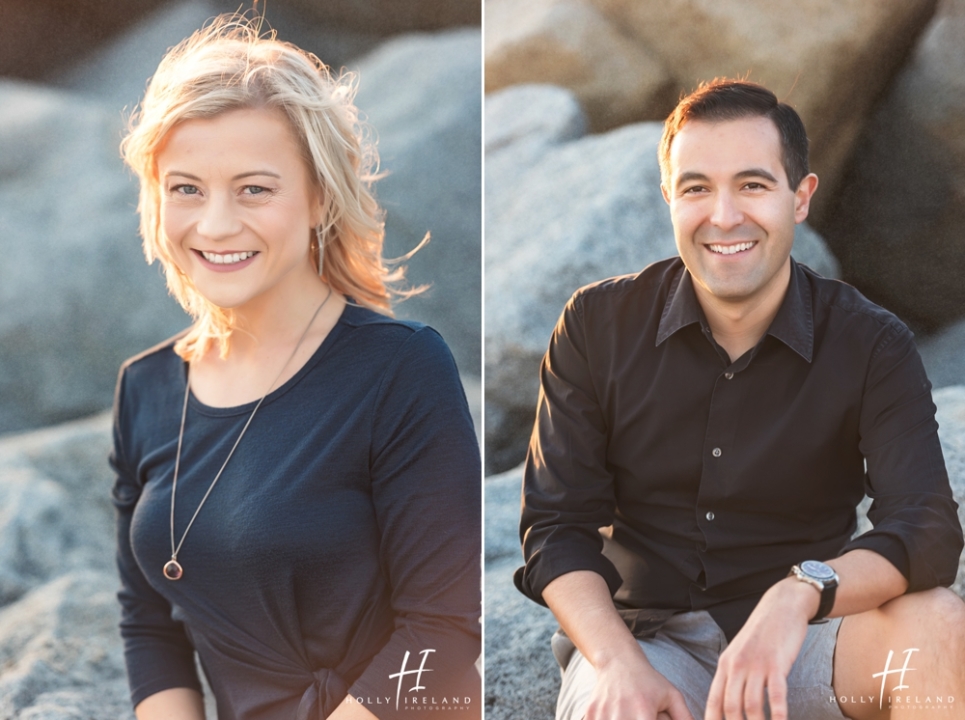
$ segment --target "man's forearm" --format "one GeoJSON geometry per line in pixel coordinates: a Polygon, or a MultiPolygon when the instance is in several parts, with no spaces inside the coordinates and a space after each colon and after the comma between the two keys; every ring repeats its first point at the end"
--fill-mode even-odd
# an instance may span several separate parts
{"type": "Polygon", "coordinates": [[[836,591],[835,601],[829,616],[834,617],[853,615],[879,607],[888,601],[903,594],[907,590],[908,582],[899,570],[889,561],[881,555],[873,551],[864,549],[856,549],[827,562],[839,576],[839,585],[836,591]]]}
{"type": "Polygon", "coordinates": [[[596,669],[600,669],[616,659],[627,656],[644,657],[636,641],[614,607],[606,582],[598,573],[582,570],[568,573],[555,579],[547,585],[542,594],[564,631],[574,644],[596,669]]]}

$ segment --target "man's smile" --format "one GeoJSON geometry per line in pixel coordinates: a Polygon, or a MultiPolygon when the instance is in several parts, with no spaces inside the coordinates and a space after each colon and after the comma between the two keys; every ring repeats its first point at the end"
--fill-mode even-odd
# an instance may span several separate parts
{"type": "Polygon", "coordinates": [[[752,249],[757,243],[757,241],[747,241],[728,245],[722,244],[710,244],[706,246],[714,253],[726,255],[731,255],[743,252],[752,249]]]}

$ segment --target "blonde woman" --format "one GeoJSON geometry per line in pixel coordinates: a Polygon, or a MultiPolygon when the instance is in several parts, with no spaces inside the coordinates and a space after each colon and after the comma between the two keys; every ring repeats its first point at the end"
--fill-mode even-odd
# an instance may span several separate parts
{"type": "Polygon", "coordinates": [[[479,454],[454,361],[440,336],[427,326],[391,319],[391,284],[401,278],[381,262],[383,224],[369,187],[376,156],[359,128],[351,77],[333,77],[317,59],[235,17],[221,18],[168,53],[157,70],[123,144],[124,157],[140,178],[141,231],[148,260],[159,259],[171,292],[195,320],[186,332],[124,363],[115,404],[114,497],[118,518],[121,630],[137,719],[204,717],[195,653],[213,690],[220,720],[395,718],[430,709],[436,717],[479,718],[480,692],[474,661],[479,654],[479,454]]]}

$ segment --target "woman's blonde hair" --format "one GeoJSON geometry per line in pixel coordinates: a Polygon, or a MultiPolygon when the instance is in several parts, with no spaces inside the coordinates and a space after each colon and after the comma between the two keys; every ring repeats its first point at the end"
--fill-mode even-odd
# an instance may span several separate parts
{"type": "Polygon", "coordinates": [[[316,270],[321,260],[321,276],[335,290],[376,311],[391,315],[391,296],[410,294],[390,288],[388,284],[402,279],[402,268],[387,269],[382,258],[384,224],[381,210],[369,189],[378,169],[378,154],[354,103],[356,77],[346,71],[335,77],[317,57],[276,39],[274,32],[262,35],[259,22],[237,14],[220,16],[166,53],[149,84],[144,99],[131,117],[129,130],[121,145],[122,156],[140,179],[139,215],[144,251],[148,261],[160,260],[171,293],[195,320],[189,332],[175,344],[175,351],[187,361],[200,356],[217,340],[223,358],[227,353],[234,320],[232,312],[214,305],[201,295],[176,263],[160,225],[161,188],[156,159],[169,132],[180,123],[194,118],[208,118],[239,108],[278,109],[286,114],[313,180],[323,195],[323,220],[311,245],[316,270]]]}

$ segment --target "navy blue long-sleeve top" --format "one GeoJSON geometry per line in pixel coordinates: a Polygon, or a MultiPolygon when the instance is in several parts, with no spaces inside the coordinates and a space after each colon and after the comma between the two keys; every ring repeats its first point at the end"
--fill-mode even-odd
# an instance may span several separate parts
{"type": "MultiPolygon", "coordinates": [[[[187,368],[169,341],[126,362],[120,372],[115,407],[115,446],[110,460],[118,476],[112,493],[116,509],[123,639],[133,704],[170,687],[200,688],[193,661],[195,649],[216,698],[220,720],[326,717],[349,692],[379,718],[411,717],[415,709],[461,718],[479,717],[480,689],[474,662],[480,651],[480,469],[478,445],[454,361],[442,338],[430,327],[390,319],[351,304],[313,356],[290,380],[267,396],[187,536],[178,558],[185,572],[179,581],[165,580],[161,570],[171,555],[170,522],[171,491],[187,368]]],[[[254,408],[254,403],[224,409],[208,406],[189,396],[176,499],[176,543],[254,408]]]]}

